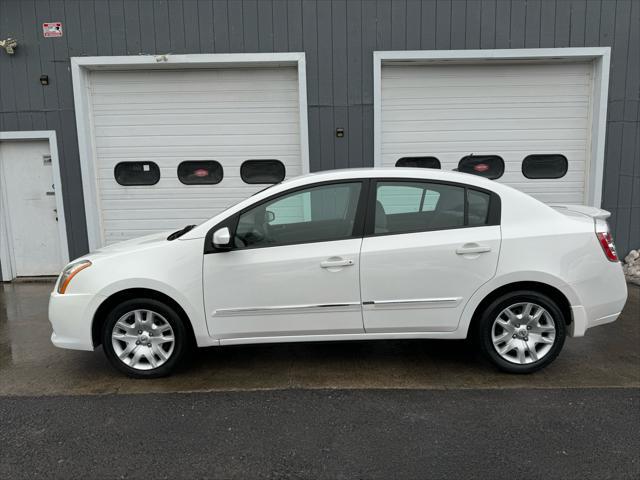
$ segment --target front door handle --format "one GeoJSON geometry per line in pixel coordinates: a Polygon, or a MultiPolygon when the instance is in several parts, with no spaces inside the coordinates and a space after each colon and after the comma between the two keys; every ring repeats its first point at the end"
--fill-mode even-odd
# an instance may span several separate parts
{"type": "Polygon", "coordinates": [[[460,255],[484,253],[492,251],[490,246],[473,244],[472,244],[467,246],[463,246],[457,249],[456,250],[456,254],[460,255]]]}
{"type": "Polygon", "coordinates": [[[331,260],[326,260],[321,262],[320,265],[321,268],[332,268],[348,266],[352,266],[354,265],[354,261],[353,260],[343,259],[329,259],[331,260]]]}

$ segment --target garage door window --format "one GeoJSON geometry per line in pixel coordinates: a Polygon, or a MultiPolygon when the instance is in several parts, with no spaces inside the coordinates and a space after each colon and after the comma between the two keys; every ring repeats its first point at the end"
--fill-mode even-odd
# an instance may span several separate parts
{"type": "Polygon", "coordinates": [[[439,169],[441,168],[441,164],[438,158],[431,156],[424,156],[420,157],[405,157],[401,158],[396,162],[395,167],[405,167],[426,168],[439,169]]]}
{"type": "Polygon", "coordinates": [[[529,179],[559,179],[566,175],[568,168],[568,160],[564,155],[558,154],[535,154],[525,157],[522,164],[522,172],[525,177],[529,179]]]}
{"type": "Polygon", "coordinates": [[[496,155],[484,155],[480,156],[470,155],[462,158],[459,162],[458,167],[458,171],[465,173],[470,173],[490,179],[498,179],[503,175],[505,167],[504,160],[500,157],[496,155]]]}
{"type": "Polygon", "coordinates": [[[117,183],[124,186],[137,186],[154,185],[160,181],[160,170],[157,164],[153,162],[119,162],[114,169],[114,176],[117,183]]]}
{"type": "Polygon", "coordinates": [[[241,166],[241,177],[244,182],[248,184],[273,184],[281,182],[285,177],[286,173],[284,164],[278,160],[246,160],[241,166]]]}
{"type": "Polygon", "coordinates": [[[266,247],[304,243],[330,241],[349,238],[353,235],[361,186],[361,182],[354,182],[313,187],[282,196],[253,208],[240,215],[235,235],[235,243],[238,248],[257,247],[266,247]]]}
{"type": "Polygon", "coordinates": [[[216,161],[206,160],[208,161],[185,161],[180,163],[177,170],[178,178],[181,183],[188,185],[200,185],[204,184],[208,185],[220,183],[223,178],[223,169],[220,163],[216,161]]]}

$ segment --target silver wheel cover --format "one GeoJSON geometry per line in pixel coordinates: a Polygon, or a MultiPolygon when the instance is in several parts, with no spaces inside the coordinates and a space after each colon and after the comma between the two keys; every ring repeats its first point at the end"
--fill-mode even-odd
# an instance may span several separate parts
{"type": "Polygon", "coordinates": [[[173,353],[175,345],[175,338],[173,330],[168,321],[161,315],[150,310],[136,309],[121,316],[113,327],[111,336],[114,352],[121,362],[128,366],[137,370],[149,370],[157,368],[167,362],[173,353]]]}
{"type": "Polygon", "coordinates": [[[491,332],[491,340],[496,351],[503,359],[515,364],[530,364],[540,360],[548,354],[555,342],[556,334],[556,326],[552,315],[543,307],[534,303],[525,302],[514,304],[506,308],[497,316],[492,325],[491,332]]]}

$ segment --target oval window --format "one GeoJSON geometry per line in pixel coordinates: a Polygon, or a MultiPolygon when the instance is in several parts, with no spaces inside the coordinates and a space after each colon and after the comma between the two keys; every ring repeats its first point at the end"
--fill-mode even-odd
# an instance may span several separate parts
{"type": "Polygon", "coordinates": [[[529,179],[556,179],[564,177],[568,170],[568,160],[564,155],[558,154],[533,154],[524,158],[522,165],[522,172],[525,177],[529,179]]]}
{"type": "Polygon", "coordinates": [[[211,160],[204,160],[200,161],[185,161],[180,163],[177,170],[178,178],[181,183],[188,185],[208,185],[217,184],[221,182],[223,178],[223,168],[219,162],[211,160]]]}
{"type": "Polygon", "coordinates": [[[138,186],[153,185],[159,182],[160,178],[160,170],[157,164],[153,162],[148,162],[137,161],[133,162],[119,162],[114,168],[114,177],[117,183],[124,186],[138,186]]]}
{"type": "Polygon", "coordinates": [[[431,156],[423,156],[421,157],[405,157],[401,158],[396,162],[395,166],[398,167],[429,168],[436,169],[440,169],[441,165],[439,159],[435,157],[431,156]]]}
{"type": "Polygon", "coordinates": [[[494,155],[470,155],[462,158],[459,162],[458,167],[458,171],[465,173],[470,173],[490,179],[496,179],[501,177],[504,173],[505,166],[504,161],[500,156],[494,155]]]}
{"type": "Polygon", "coordinates": [[[273,184],[281,182],[285,177],[286,172],[284,164],[278,160],[267,159],[269,160],[247,160],[241,165],[240,174],[243,181],[249,184],[273,184]]]}

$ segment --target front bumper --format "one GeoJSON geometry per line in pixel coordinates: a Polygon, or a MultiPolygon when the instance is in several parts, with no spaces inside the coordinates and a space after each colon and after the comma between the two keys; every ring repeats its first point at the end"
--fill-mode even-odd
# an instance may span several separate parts
{"type": "Polygon", "coordinates": [[[90,294],[65,294],[61,295],[54,291],[50,296],[48,312],[50,322],[53,329],[51,340],[54,345],[61,348],[94,351],[92,336],[92,321],[95,311],[94,305],[98,304],[96,295],[90,294]]]}

